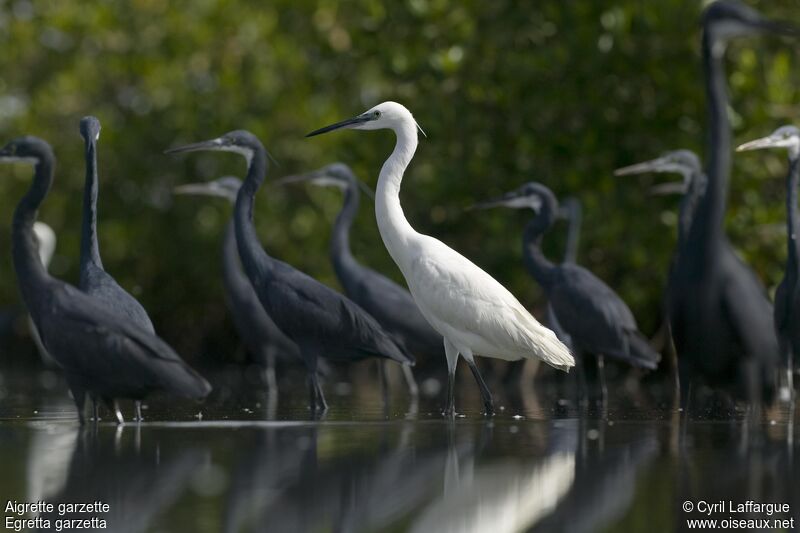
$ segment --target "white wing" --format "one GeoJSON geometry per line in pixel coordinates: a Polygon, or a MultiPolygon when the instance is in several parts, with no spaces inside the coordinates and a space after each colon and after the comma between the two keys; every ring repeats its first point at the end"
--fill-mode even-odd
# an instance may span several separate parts
{"type": "Polygon", "coordinates": [[[536,357],[553,366],[565,370],[574,365],[574,360],[567,347],[559,341],[553,332],[539,323],[508,290],[472,262],[436,239],[420,234],[420,239],[412,245],[415,249],[405,271],[410,290],[422,312],[435,329],[452,341],[462,352],[468,350],[478,354],[512,360],[536,357]]]}

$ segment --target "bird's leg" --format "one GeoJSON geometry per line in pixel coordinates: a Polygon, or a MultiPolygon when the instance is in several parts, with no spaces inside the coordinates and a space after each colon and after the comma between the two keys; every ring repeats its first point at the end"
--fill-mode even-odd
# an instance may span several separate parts
{"type": "Polygon", "coordinates": [[[607,407],[608,399],[608,392],[606,380],[604,360],[604,356],[600,354],[597,358],[597,362],[598,378],[600,387],[601,401],[601,408],[604,409],[607,407]]]}
{"type": "Polygon", "coordinates": [[[266,366],[264,375],[268,390],[270,394],[277,392],[277,382],[275,372],[275,356],[272,350],[268,350],[266,358],[266,366]]]}
{"type": "Polygon", "coordinates": [[[678,411],[680,407],[680,398],[681,384],[678,359],[671,328],[671,324],[669,320],[665,320],[665,324],[666,336],[665,345],[670,363],[670,371],[672,375],[673,383],[673,406],[674,410],[678,411]]]}
{"type": "Polygon", "coordinates": [[[324,412],[328,410],[328,406],[323,393],[316,371],[312,378],[315,391],[316,403],[318,408],[320,412],[324,412]]]}
{"type": "Polygon", "coordinates": [[[135,400],[135,421],[140,422],[144,421],[143,417],[142,412],[142,401],[140,400],[135,400]]]}
{"type": "Polygon", "coordinates": [[[458,351],[447,338],[443,339],[448,368],[448,376],[447,401],[444,413],[445,417],[454,418],[455,416],[455,379],[458,359],[459,355],[458,351]]]}
{"type": "Polygon", "coordinates": [[[105,401],[108,407],[114,414],[118,425],[124,425],[124,418],[119,407],[118,402],[116,399],[111,400],[111,399],[106,398],[105,401]]]}
{"type": "Polygon", "coordinates": [[[408,389],[410,395],[415,398],[419,396],[419,390],[412,370],[411,369],[410,365],[403,364],[401,366],[408,389]]]}
{"type": "Polygon", "coordinates": [[[468,358],[465,353],[464,357],[480,389],[481,394],[485,409],[485,415],[490,416],[494,415],[493,401],[491,393],[481,375],[472,355],[471,354],[468,358]]]}
{"type": "Polygon", "coordinates": [[[81,387],[77,385],[73,384],[69,384],[69,380],[68,382],[69,388],[77,409],[79,420],[80,425],[83,426],[86,422],[84,413],[85,399],[86,394],[85,390],[81,387]]]}
{"type": "Polygon", "coordinates": [[[309,372],[308,377],[309,399],[309,408],[313,414],[316,410],[317,392],[316,390],[315,381],[312,377],[313,373],[309,372]]]}
{"type": "Polygon", "coordinates": [[[95,423],[96,423],[100,421],[99,410],[99,405],[98,398],[94,395],[91,396],[91,397],[93,413],[93,419],[95,423]]]}
{"type": "Polygon", "coordinates": [[[583,354],[579,352],[575,353],[576,370],[578,385],[578,405],[582,407],[587,407],[589,402],[589,397],[587,380],[586,375],[586,370],[584,366],[583,354]]]}

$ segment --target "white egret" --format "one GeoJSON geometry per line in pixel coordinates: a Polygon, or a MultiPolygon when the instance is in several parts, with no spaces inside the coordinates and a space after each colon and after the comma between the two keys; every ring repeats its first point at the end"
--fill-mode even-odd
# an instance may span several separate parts
{"type": "Polygon", "coordinates": [[[506,288],[469,260],[437,239],[416,232],[405,218],[399,199],[399,193],[403,175],[417,148],[417,123],[409,110],[396,102],[384,102],[357,116],[315,131],[306,136],[312,136],[342,128],[367,130],[390,129],[395,133],[397,140],[394,150],[381,169],[376,193],[375,210],[380,233],[385,245],[404,276],[410,291],[425,318],[443,337],[449,373],[446,414],[454,416],[454,380],[459,354],[466,360],[480,388],[487,415],[493,412],[492,397],[475,364],[474,354],[511,361],[527,358],[537,358],[554,367],[566,371],[575,364],[568,349],[553,332],[539,323],[506,288]]]}

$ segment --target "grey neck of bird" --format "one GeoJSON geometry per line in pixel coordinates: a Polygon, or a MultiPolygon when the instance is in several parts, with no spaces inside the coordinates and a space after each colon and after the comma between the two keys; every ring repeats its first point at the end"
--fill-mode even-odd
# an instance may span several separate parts
{"type": "Polygon", "coordinates": [[[12,222],[12,257],[21,292],[24,300],[29,309],[35,307],[42,292],[38,289],[46,282],[51,279],[40,259],[38,251],[38,244],[33,227],[39,207],[46,196],[52,183],[55,162],[52,156],[44,156],[35,164],[33,181],[28,191],[23,197],[15,209],[12,222]]]}
{"type": "Polygon", "coordinates": [[[360,203],[358,185],[352,180],[343,190],[344,197],[342,208],[337,216],[333,230],[330,247],[330,252],[331,258],[337,273],[354,261],[351,250],[349,237],[351,228],[354,220],[357,214],[360,203]]]}
{"type": "Polygon", "coordinates": [[[97,231],[97,202],[99,185],[98,180],[96,148],[96,142],[91,140],[87,139],[86,144],[85,160],[86,172],[84,190],[82,227],[80,257],[80,269],[82,274],[90,264],[102,270],[103,266],[100,255],[97,231]]]}

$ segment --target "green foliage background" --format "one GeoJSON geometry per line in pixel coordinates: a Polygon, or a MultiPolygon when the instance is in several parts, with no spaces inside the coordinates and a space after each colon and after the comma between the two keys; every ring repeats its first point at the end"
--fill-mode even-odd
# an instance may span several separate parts
{"type": "MultiPolygon", "coordinates": [[[[611,170],[677,148],[704,149],[704,110],[699,51],[699,1],[679,0],[602,2],[406,0],[228,2],[220,0],[123,0],[109,1],[16,0],[0,2],[0,138],[32,133],[51,141],[59,159],[54,187],[39,217],[54,227],[60,237],[52,272],[66,280],[76,281],[83,176],[82,145],[78,132],[79,117],[94,113],[103,123],[99,152],[101,177],[100,222],[101,249],[107,269],[139,297],[151,313],[160,333],[188,358],[201,351],[226,351],[233,334],[221,299],[219,244],[230,207],[211,199],[171,198],[173,185],[245,171],[240,156],[214,154],[172,157],[161,154],[165,148],[243,127],[259,135],[280,164],[270,177],[312,169],[337,160],[349,163],[371,187],[394,142],[392,134],[343,132],[306,140],[304,133],[392,98],[410,107],[427,134],[405,179],[403,207],[415,227],[452,245],[505,283],[537,314],[544,298],[521,266],[520,234],[529,213],[507,212],[464,213],[465,206],[533,179],[547,184],[560,196],[575,195],[583,202],[585,216],[579,261],[609,283],[628,301],[646,332],[657,326],[661,293],[675,237],[675,198],[649,197],[648,188],[664,176],[616,179],[611,170]]],[[[732,242],[772,290],[781,276],[784,257],[784,153],[755,153],[735,157],[727,223],[732,242]]],[[[735,43],[728,55],[736,142],[760,136],[785,123],[797,122],[797,43],[764,36],[735,43]]],[[[327,283],[338,286],[326,254],[330,225],[340,205],[339,193],[329,190],[281,189],[267,184],[258,200],[256,225],[267,250],[327,283]]],[[[399,279],[399,274],[381,244],[367,200],[352,240],[361,261],[399,279]]],[[[29,167],[2,167],[0,210],[6,221],[29,182],[29,167]]],[[[1,233],[0,303],[13,306],[19,302],[10,258],[8,232],[1,233]]],[[[748,1],[771,17],[800,22],[795,0],[748,1]]],[[[563,230],[546,239],[546,251],[554,257],[563,253],[563,230]]]]}

